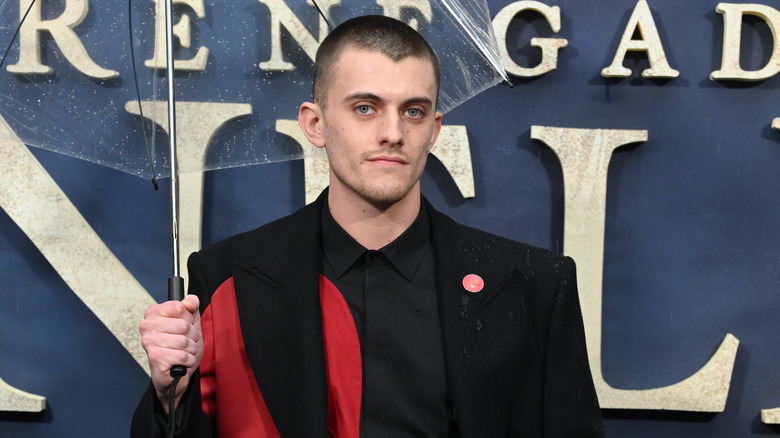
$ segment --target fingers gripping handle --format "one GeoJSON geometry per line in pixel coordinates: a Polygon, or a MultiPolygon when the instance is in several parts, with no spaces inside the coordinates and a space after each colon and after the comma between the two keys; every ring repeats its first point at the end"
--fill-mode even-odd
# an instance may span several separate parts
{"type": "MultiPolygon", "coordinates": [[[[179,276],[173,276],[168,279],[168,299],[173,300],[180,301],[184,299],[184,279],[179,276]]],[[[171,368],[170,373],[172,377],[180,377],[186,375],[186,368],[181,365],[176,365],[171,368]]]]}

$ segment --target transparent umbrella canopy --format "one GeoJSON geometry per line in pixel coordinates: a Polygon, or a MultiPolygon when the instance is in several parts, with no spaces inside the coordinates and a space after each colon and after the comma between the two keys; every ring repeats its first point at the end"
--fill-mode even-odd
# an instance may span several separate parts
{"type": "MultiPolygon", "coordinates": [[[[297,142],[276,130],[278,120],[296,120],[298,103],[310,99],[315,48],[330,28],[356,15],[381,14],[401,19],[420,31],[440,57],[442,75],[439,109],[445,113],[482,91],[506,79],[493,33],[488,9],[484,0],[375,1],[281,0],[206,0],[201,8],[175,3],[173,20],[176,111],[180,118],[220,113],[226,119],[202,141],[208,145],[201,158],[181,164],[180,173],[234,167],[303,158],[306,154],[297,142]]],[[[84,1],[44,2],[32,0],[0,0],[0,121],[9,126],[0,136],[12,135],[33,146],[103,165],[145,178],[170,176],[166,111],[168,77],[166,73],[164,1],[84,1]]],[[[178,123],[180,129],[202,123],[178,123]]]]}

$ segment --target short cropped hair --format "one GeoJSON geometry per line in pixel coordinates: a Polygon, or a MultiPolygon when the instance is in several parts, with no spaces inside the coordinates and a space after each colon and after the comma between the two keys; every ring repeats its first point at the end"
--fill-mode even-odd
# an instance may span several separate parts
{"type": "Polygon", "coordinates": [[[343,50],[348,47],[380,52],[396,62],[408,57],[414,57],[431,60],[434,71],[438,98],[441,72],[438,57],[428,43],[416,30],[404,23],[395,19],[379,15],[368,15],[353,18],[342,23],[329,33],[319,46],[315,59],[315,63],[312,95],[315,102],[325,109],[327,98],[327,89],[333,77],[333,68],[343,50]]]}

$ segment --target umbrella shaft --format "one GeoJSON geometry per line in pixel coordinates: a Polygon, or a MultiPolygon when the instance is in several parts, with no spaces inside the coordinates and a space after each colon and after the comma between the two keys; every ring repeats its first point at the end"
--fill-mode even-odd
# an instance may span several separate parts
{"type": "Polygon", "coordinates": [[[170,167],[171,181],[170,193],[171,215],[172,257],[172,271],[174,277],[180,277],[180,272],[179,237],[178,239],[179,192],[177,155],[176,148],[175,97],[174,76],[175,74],[173,52],[173,0],[165,0],[166,48],[166,63],[168,83],[168,114],[170,167]]]}

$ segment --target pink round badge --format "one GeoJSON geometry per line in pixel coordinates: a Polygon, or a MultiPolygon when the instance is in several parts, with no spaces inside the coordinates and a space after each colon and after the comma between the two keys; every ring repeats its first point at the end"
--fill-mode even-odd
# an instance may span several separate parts
{"type": "Polygon", "coordinates": [[[482,278],[478,275],[474,274],[469,274],[464,277],[462,283],[464,288],[468,291],[473,293],[477,293],[481,291],[484,287],[484,282],[482,278]]]}

